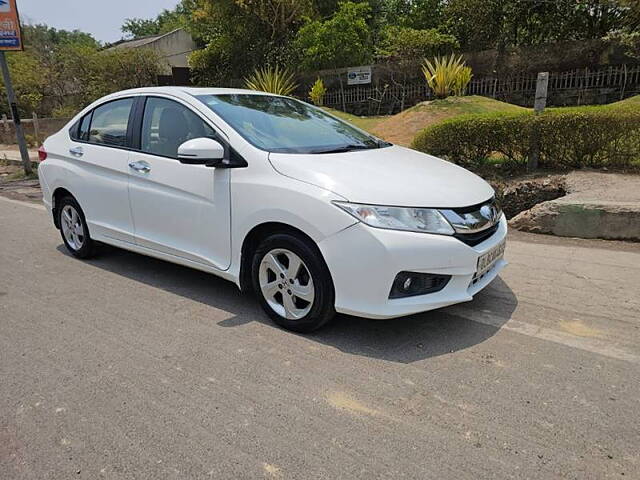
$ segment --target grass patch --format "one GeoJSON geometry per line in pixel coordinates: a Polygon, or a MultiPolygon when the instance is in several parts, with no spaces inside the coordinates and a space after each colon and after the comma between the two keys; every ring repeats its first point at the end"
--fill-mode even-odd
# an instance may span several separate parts
{"type": "Polygon", "coordinates": [[[425,128],[441,121],[463,115],[491,113],[495,112],[512,113],[528,110],[522,107],[481,96],[467,96],[463,97],[453,97],[423,102],[395,115],[387,116],[360,117],[333,109],[324,108],[329,112],[383,139],[399,145],[409,146],[416,134],[425,128]]]}
{"type": "Polygon", "coordinates": [[[358,127],[359,128],[368,132],[373,132],[378,123],[383,120],[390,117],[386,116],[370,116],[362,117],[351,114],[335,109],[327,107],[322,108],[329,113],[346,121],[358,127]]]}
{"type": "Polygon", "coordinates": [[[629,107],[640,108],[640,95],[635,95],[637,96],[630,97],[626,99],[610,104],[613,107],[629,107]]]}

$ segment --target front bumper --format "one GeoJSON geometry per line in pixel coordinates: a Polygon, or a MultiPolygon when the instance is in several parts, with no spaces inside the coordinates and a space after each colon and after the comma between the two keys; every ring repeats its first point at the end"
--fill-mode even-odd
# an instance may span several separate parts
{"type": "Polygon", "coordinates": [[[392,318],[426,311],[472,300],[474,295],[488,285],[507,264],[503,258],[479,279],[474,280],[478,258],[502,242],[507,234],[507,223],[503,214],[496,232],[491,237],[472,247],[455,238],[448,236],[377,229],[358,223],[320,242],[319,246],[331,273],[335,288],[337,312],[370,318],[392,318]],[[451,275],[451,279],[442,291],[429,294],[389,300],[389,293],[395,276],[402,271],[407,271],[451,275]]]}

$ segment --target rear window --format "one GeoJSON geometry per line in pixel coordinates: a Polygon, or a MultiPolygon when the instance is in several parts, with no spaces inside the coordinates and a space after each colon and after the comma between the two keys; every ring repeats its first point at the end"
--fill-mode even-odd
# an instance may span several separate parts
{"type": "Polygon", "coordinates": [[[98,107],[93,111],[90,122],[89,136],[88,140],[92,143],[117,146],[126,146],[126,137],[129,118],[133,102],[133,98],[125,98],[127,99],[116,100],[98,107]]]}

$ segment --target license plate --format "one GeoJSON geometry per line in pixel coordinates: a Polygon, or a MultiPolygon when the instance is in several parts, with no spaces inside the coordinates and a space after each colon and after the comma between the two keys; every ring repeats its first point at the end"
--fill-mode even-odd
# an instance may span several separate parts
{"type": "Polygon", "coordinates": [[[478,258],[476,274],[475,275],[476,278],[482,275],[492,268],[497,261],[501,259],[504,255],[505,250],[506,246],[506,241],[504,241],[498,245],[488,252],[478,258]]]}

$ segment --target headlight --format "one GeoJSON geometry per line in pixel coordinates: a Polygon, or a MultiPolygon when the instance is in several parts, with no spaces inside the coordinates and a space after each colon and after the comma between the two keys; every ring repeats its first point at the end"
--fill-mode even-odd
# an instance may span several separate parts
{"type": "Polygon", "coordinates": [[[435,209],[370,205],[333,201],[334,204],[364,223],[373,227],[386,229],[449,235],[454,235],[454,229],[440,212],[435,209]]]}

